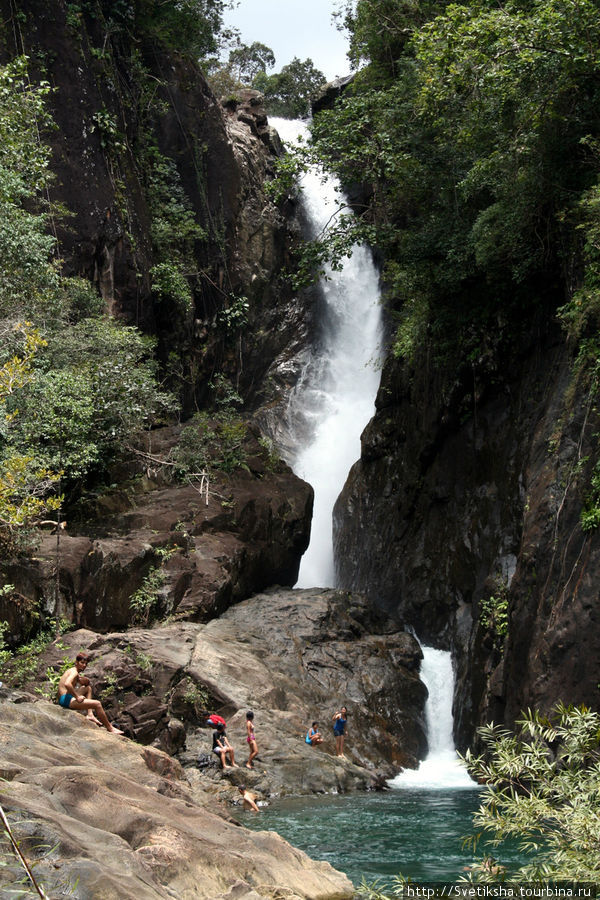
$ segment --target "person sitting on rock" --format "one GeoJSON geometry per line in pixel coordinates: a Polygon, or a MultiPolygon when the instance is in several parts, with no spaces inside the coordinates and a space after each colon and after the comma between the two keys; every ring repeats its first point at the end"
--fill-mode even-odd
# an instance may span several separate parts
{"type": "Polygon", "coordinates": [[[75,665],[62,674],[58,687],[58,703],[62,708],[85,711],[87,718],[96,724],[104,726],[111,734],[124,734],[121,730],[113,726],[109,721],[100,701],[92,698],[92,690],[90,680],[82,674],[88,664],[88,655],[81,652],[76,655],[75,665]]]}
{"type": "Polygon", "coordinates": [[[240,785],[238,789],[244,800],[242,801],[244,809],[249,809],[255,812],[260,812],[259,808],[256,803],[256,796],[253,792],[248,791],[245,785],[240,785]]]}
{"type": "Polygon", "coordinates": [[[219,723],[216,730],[213,734],[213,743],[212,750],[220,758],[222,770],[232,767],[238,767],[235,762],[234,751],[227,738],[224,725],[219,723]],[[231,765],[227,765],[227,756],[229,758],[231,765]]]}
{"type": "Polygon", "coordinates": [[[306,735],[305,742],[310,745],[314,746],[323,742],[323,738],[320,733],[318,729],[318,722],[314,721],[311,726],[308,730],[306,735]]]}

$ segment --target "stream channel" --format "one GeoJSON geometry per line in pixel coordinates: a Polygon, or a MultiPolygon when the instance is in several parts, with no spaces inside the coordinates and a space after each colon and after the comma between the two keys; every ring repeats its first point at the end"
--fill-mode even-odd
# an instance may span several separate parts
{"type": "MultiPolygon", "coordinates": [[[[421,675],[429,690],[427,708],[429,755],[417,771],[407,771],[390,781],[390,792],[282,800],[262,809],[260,816],[243,814],[243,824],[251,828],[274,830],[315,859],[326,860],[349,876],[355,885],[380,879],[385,883],[399,871],[417,881],[455,881],[473,859],[471,851],[462,848],[462,838],[472,833],[472,814],[479,804],[480,791],[459,763],[453,744],[452,721],[453,674],[450,653],[425,647],[421,675]]],[[[360,455],[360,435],[373,413],[379,383],[383,333],[378,272],[367,247],[357,247],[340,271],[330,271],[321,286],[320,326],[311,353],[289,402],[287,426],[296,449],[289,461],[296,473],[314,486],[315,502],[310,545],[303,558],[296,588],[335,586],[332,529],[333,505],[343,486],[350,468],[360,455]]],[[[302,178],[302,202],[309,238],[319,235],[345,200],[336,179],[313,170],[302,178]]],[[[304,122],[276,119],[270,121],[287,144],[308,133],[304,122]]]]}

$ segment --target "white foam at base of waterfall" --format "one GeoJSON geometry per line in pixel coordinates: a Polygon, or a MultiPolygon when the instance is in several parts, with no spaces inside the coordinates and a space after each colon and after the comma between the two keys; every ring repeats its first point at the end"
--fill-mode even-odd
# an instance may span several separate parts
{"type": "Polygon", "coordinates": [[[422,646],[423,655],[420,676],[427,688],[429,693],[425,709],[429,750],[427,758],[422,762],[417,770],[406,769],[389,782],[390,787],[398,789],[417,788],[440,790],[459,788],[479,788],[478,784],[471,779],[465,767],[457,755],[454,745],[452,707],[454,684],[454,676],[450,652],[422,646]]]}

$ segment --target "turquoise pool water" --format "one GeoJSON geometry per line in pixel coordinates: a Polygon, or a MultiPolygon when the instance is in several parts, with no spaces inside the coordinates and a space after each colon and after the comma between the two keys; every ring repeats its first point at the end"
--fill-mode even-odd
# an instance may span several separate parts
{"type": "MultiPolygon", "coordinates": [[[[472,833],[472,814],[479,805],[479,791],[471,789],[434,790],[414,789],[387,792],[291,799],[274,802],[256,815],[239,811],[238,819],[248,828],[273,830],[314,859],[327,861],[337,869],[346,873],[356,886],[364,878],[368,883],[378,879],[388,880],[400,871],[415,881],[455,881],[465,874],[464,870],[473,860],[472,852],[462,848],[462,838],[472,833]]],[[[502,853],[503,862],[515,865],[520,861],[518,851],[506,849],[502,853]]]]}

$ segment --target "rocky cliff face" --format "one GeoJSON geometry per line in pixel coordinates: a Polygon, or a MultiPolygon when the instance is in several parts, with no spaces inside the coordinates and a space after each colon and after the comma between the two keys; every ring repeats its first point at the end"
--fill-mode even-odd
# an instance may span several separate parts
{"type": "MultiPolygon", "coordinates": [[[[0,36],[0,59],[27,53],[33,78],[46,78],[53,88],[49,106],[57,127],[42,136],[52,147],[51,169],[56,174],[48,197],[54,205],[51,224],[57,236],[66,274],[79,274],[97,284],[109,312],[158,336],[160,357],[179,373],[186,409],[205,396],[209,379],[218,371],[231,378],[248,403],[256,405],[273,394],[264,383],[264,373],[279,356],[287,357],[302,339],[310,316],[305,300],[295,297],[283,274],[298,234],[292,206],[277,208],[264,193],[264,182],[281,147],[271,133],[256,95],[245,96],[225,110],[214,97],[198,67],[144,38],[135,40],[126,29],[114,36],[98,5],[30,0],[17,9],[7,0],[0,0],[0,14],[5,25],[0,36]],[[168,180],[171,192],[182,191],[182,201],[202,230],[193,243],[194,264],[188,274],[193,293],[193,309],[186,310],[153,286],[152,268],[160,261],[156,224],[149,183],[163,161],[175,167],[168,180]],[[241,320],[227,312],[243,297],[249,304],[241,320]],[[58,205],[67,210],[66,218],[58,213],[58,205]]],[[[172,232],[161,240],[173,240],[172,232]]]]}
{"type": "Polygon", "coordinates": [[[457,740],[463,748],[472,740],[475,727],[492,719],[511,725],[521,709],[531,705],[547,710],[557,701],[595,703],[597,699],[597,654],[600,647],[595,584],[600,563],[597,536],[582,532],[579,516],[591,473],[597,417],[589,391],[579,394],[571,386],[569,354],[561,335],[552,328],[533,332],[510,367],[492,350],[453,379],[425,362],[410,370],[391,360],[384,370],[375,416],[363,435],[361,460],[354,467],[336,507],[336,555],[341,586],[351,584],[412,625],[423,642],[452,650],[458,677],[454,708],[457,740]],[[500,618],[507,613],[507,636],[500,618]]]}
{"type": "Polygon", "coordinates": [[[80,519],[71,520],[60,534],[43,534],[33,559],[17,559],[3,564],[4,577],[17,588],[13,596],[0,598],[0,620],[8,620],[13,638],[27,636],[32,624],[22,609],[41,610],[82,626],[103,631],[174,616],[206,622],[233,604],[272,584],[293,585],[296,580],[301,556],[308,545],[313,495],[311,487],[296,477],[284,463],[272,460],[249,428],[244,443],[245,465],[230,475],[216,472],[205,480],[205,491],[200,490],[200,482],[184,484],[170,481],[168,471],[153,468],[153,460],[167,458],[181,431],[179,425],[152,432],[150,439],[152,452],[116,472],[117,483],[80,504],[80,519]],[[135,593],[139,591],[143,608],[136,609],[135,593]],[[56,564],[59,568],[57,603],[56,564]]]}

